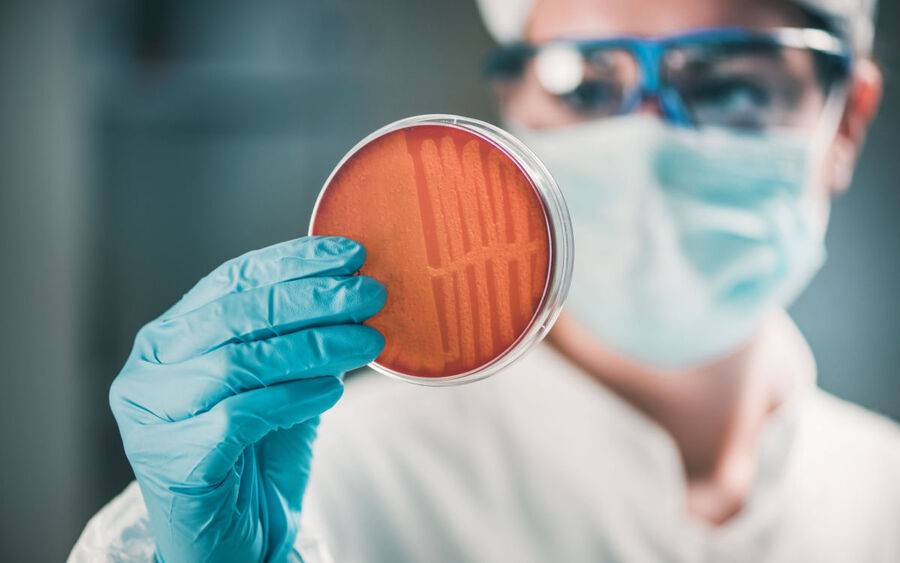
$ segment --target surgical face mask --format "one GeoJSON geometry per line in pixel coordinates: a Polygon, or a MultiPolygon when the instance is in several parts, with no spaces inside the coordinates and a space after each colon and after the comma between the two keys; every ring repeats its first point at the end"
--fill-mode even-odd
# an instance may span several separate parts
{"type": "Polygon", "coordinates": [[[816,161],[808,136],[773,133],[752,135],[711,128],[698,130],[669,126],[653,115],[638,114],[550,130],[512,129],[543,160],[560,185],[574,219],[576,240],[575,272],[566,310],[601,342],[642,363],[662,368],[684,368],[723,356],[747,341],[772,309],[788,305],[806,285],[824,261],[825,212],[817,208],[809,184],[816,161]]]}

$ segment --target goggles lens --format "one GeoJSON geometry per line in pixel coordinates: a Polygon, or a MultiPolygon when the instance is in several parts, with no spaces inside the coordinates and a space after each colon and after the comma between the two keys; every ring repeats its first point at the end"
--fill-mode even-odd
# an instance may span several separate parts
{"type": "Polygon", "coordinates": [[[663,84],[674,91],[692,123],[755,129],[775,127],[801,127],[816,121],[832,91],[839,81],[837,60],[830,62],[829,55],[806,49],[743,42],[729,44],[677,47],[669,50],[663,60],[661,74],[663,84]]]}
{"type": "Polygon", "coordinates": [[[783,44],[768,36],[710,38],[708,34],[694,39],[687,37],[670,41],[644,41],[557,42],[530,48],[519,47],[518,62],[511,60],[504,66],[495,66],[491,75],[515,88],[536,90],[530,93],[551,97],[577,120],[607,117],[632,111],[648,96],[657,98],[664,114],[671,120],[693,126],[718,126],[754,130],[780,127],[801,128],[816,122],[835,88],[843,83],[848,75],[849,59],[840,53],[811,47],[783,44]]]}
{"type": "Polygon", "coordinates": [[[628,50],[611,48],[587,51],[568,44],[558,44],[539,51],[534,60],[534,72],[541,87],[548,93],[557,97],[576,111],[586,116],[599,117],[616,115],[625,109],[626,101],[640,90],[640,68],[634,56],[628,50]]]}

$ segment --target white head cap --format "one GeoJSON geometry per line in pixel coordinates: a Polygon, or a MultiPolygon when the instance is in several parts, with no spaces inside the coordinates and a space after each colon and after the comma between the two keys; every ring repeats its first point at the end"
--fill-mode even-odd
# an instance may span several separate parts
{"type": "MultiPolygon", "coordinates": [[[[874,37],[874,23],[877,0],[790,0],[802,8],[829,21],[836,31],[849,41],[858,54],[867,55],[871,53],[874,37]]],[[[488,30],[499,43],[507,43],[522,39],[522,35],[535,0],[477,0],[482,17],[488,30]]]]}
{"type": "Polygon", "coordinates": [[[829,21],[836,31],[843,37],[851,43],[855,52],[861,55],[871,55],[874,41],[877,0],[793,0],[796,4],[810,12],[818,15],[829,21]]]}

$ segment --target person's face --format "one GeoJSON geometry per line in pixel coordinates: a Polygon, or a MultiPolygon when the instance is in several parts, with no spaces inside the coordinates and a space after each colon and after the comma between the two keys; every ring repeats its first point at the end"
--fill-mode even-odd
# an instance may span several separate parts
{"type": "MultiPolygon", "coordinates": [[[[651,37],[667,36],[703,28],[740,27],[751,29],[768,29],[780,27],[805,27],[807,23],[805,14],[786,0],[537,0],[525,30],[525,40],[532,43],[542,43],[561,37],[601,38],[627,35],[651,37]]],[[[830,195],[845,188],[851,177],[857,151],[880,98],[880,76],[875,66],[868,61],[858,61],[852,78],[848,103],[838,132],[831,144],[829,157],[824,160],[821,183],[816,192],[821,207],[826,214],[830,195]]],[[[551,128],[579,122],[588,118],[559,99],[547,93],[538,80],[533,59],[514,87],[499,85],[496,89],[502,114],[506,120],[534,128],[551,128]]],[[[797,105],[799,123],[814,124],[820,117],[823,104],[821,93],[812,88],[805,88],[797,105]]],[[[787,60],[795,76],[814,76],[808,59],[787,60]]],[[[648,100],[637,111],[659,112],[658,104],[648,100]]]]}

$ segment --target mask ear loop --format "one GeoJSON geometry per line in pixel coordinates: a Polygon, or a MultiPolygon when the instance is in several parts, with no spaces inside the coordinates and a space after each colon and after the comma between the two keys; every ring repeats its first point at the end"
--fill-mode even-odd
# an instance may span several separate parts
{"type": "Polygon", "coordinates": [[[839,129],[849,97],[850,84],[844,84],[832,91],[827,97],[820,117],[812,132],[813,143],[812,150],[816,153],[822,154],[826,153],[839,129]]]}
{"type": "Polygon", "coordinates": [[[849,96],[849,84],[844,84],[830,92],[826,100],[820,117],[816,124],[810,132],[811,142],[808,148],[807,159],[806,181],[803,190],[804,204],[813,209],[814,216],[821,218],[813,226],[817,237],[821,240],[825,239],[830,211],[830,206],[821,199],[815,197],[815,191],[822,188],[825,166],[832,143],[839,130],[849,96]]]}

